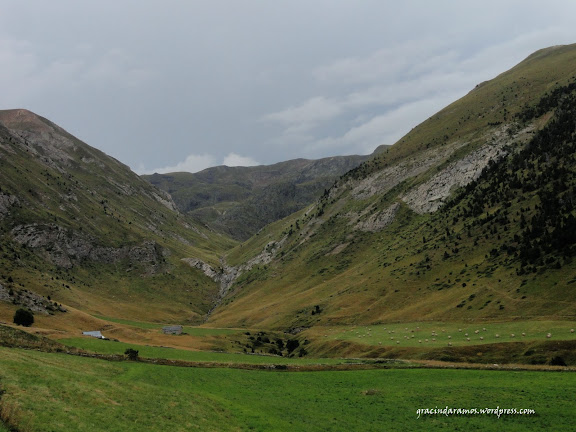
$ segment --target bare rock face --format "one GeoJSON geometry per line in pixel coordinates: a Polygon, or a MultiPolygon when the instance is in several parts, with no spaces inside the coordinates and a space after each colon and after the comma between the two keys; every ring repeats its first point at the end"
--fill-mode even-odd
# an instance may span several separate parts
{"type": "Polygon", "coordinates": [[[261,264],[266,264],[270,263],[279,251],[288,237],[284,237],[280,242],[269,242],[265,247],[261,253],[242,265],[238,266],[231,266],[227,265],[225,259],[221,258],[220,263],[220,267],[216,269],[207,263],[197,258],[183,258],[181,261],[186,263],[192,267],[201,270],[203,273],[214,281],[220,283],[220,287],[217,299],[206,317],[219,305],[223,298],[227,295],[237,278],[241,276],[243,272],[249,271],[255,266],[261,264]]]}
{"type": "Polygon", "coordinates": [[[422,152],[399,163],[390,167],[381,170],[369,176],[356,184],[352,190],[352,196],[356,199],[360,200],[369,198],[375,195],[383,195],[405,180],[409,178],[417,176],[443,161],[464,144],[457,142],[443,148],[422,152]]]}
{"type": "Polygon", "coordinates": [[[373,214],[366,220],[357,224],[355,227],[355,229],[368,232],[376,232],[380,231],[393,222],[400,207],[400,203],[394,203],[383,211],[377,212],[373,214]]]}
{"type": "Polygon", "coordinates": [[[11,207],[19,203],[19,201],[17,197],[12,195],[1,193],[0,194],[0,219],[1,219],[6,216],[9,212],[11,207]]]}
{"type": "Polygon", "coordinates": [[[180,261],[186,262],[189,266],[201,270],[204,274],[210,278],[215,281],[219,281],[221,277],[222,273],[214,269],[213,267],[201,260],[196,258],[184,258],[180,261]]]}
{"type": "Polygon", "coordinates": [[[135,246],[125,246],[118,248],[100,246],[91,238],[53,224],[30,224],[16,226],[11,232],[14,240],[19,243],[43,254],[57,267],[70,268],[83,261],[91,261],[109,264],[124,260],[134,265],[141,264],[146,265],[151,273],[156,272],[162,259],[162,250],[155,242],[151,241],[135,246]]]}
{"type": "Polygon", "coordinates": [[[419,214],[436,212],[444,204],[444,200],[457,188],[465,186],[478,178],[490,162],[498,161],[509,153],[509,146],[524,138],[532,128],[529,127],[512,136],[507,135],[505,127],[494,133],[489,141],[478,149],[466,155],[450,165],[424,183],[412,189],[401,198],[414,211],[419,214]]]}

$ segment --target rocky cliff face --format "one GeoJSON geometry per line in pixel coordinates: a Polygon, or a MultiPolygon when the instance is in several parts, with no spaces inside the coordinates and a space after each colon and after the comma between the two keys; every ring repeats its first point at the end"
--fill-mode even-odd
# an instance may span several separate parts
{"type": "Polygon", "coordinates": [[[125,265],[131,266],[138,265],[145,265],[148,273],[153,274],[157,272],[164,260],[162,248],[155,241],[146,241],[136,246],[123,246],[118,248],[99,246],[96,239],[61,227],[54,224],[29,224],[27,225],[19,225],[12,229],[11,234],[14,241],[44,256],[54,265],[68,269],[87,261],[108,264],[125,261],[125,265]]]}

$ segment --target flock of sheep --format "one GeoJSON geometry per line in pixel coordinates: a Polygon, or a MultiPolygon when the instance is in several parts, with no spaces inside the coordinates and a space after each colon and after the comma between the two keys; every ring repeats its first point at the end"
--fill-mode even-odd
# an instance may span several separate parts
{"type": "MultiPolygon", "coordinates": [[[[432,330],[429,338],[418,339],[419,344],[434,342],[441,339],[441,336],[434,330],[432,330]]],[[[414,329],[404,328],[405,332],[409,332],[409,335],[403,335],[403,339],[408,341],[412,339],[416,340],[416,333],[420,332],[420,326],[414,329]]],[[[348,331],[355,333],[356,338],[373,337],[371,328],[367,327],[366,331],[363,335],[355,327],[348,331]]],[[[384,327],[383,330],[388,332],[391,343],[400,344],[402,339],[395,335],[395,330],[384,327]]],[[[484,341],[488,330],[485,328],[474,330],[474,335],[480,335],[477,340],[484,341]]],[[[471,343],[473,335],[469,335],[466,331],[463,336],[463,340],[471,343]]],[[[452,346],[453,335],[446,335],[447,343],[448,346],[452,346]]],[[[552,338],[552,333],[548,332],[545,337],[549,339],[552,338]]],[[[501,335],[495,332],[494,337],[496,339],[500,339],[501,335]]],[[[516,338],[516,333],[510,333],[509,338],[516,338]]],[[[522,338],[526,337],[526,333],[522,331],[521,336],[522,338]]],[[[462,333],[463,329],[459,328],[457,333],[462,333]]],[[[377,345],[383,345],[383,341],[379,341],[377,345]]],[[[575,329],[570,329],[570,333],[574,333],[575,329]]],[[[445,328],[440,333],[446,333],[445,328]]],[[[345,333],[348,330],[344,330],[345,333]]],[[[326,338],[329,335],[325,335],[326,338]]]]}

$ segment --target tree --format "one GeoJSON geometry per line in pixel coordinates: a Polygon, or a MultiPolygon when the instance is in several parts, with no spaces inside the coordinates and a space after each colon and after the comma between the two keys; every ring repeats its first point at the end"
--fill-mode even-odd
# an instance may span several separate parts
{"type": "Polygon", "coordinates": [[[13,319],[14,324],[21,325],[26,327],[30,327],[34,322],[34,317],[33,313],[29,310],[21,308],[15,312],[13,319]]]}
{"type": "Polygon", "coordinates": [[[294,339],[289,339],[286,344],[286,348],[289,354],[290,353],[292,352],[300,345],[298,340],[294,339]]]}

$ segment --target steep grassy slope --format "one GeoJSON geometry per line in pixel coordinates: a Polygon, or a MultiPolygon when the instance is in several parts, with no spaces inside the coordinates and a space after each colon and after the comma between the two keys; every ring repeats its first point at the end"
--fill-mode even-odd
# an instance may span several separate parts
{"type": "Polygon", "coordinates": [[[210,306],[217,291],[216,285],[202,274],[180,262],[180,258],[194,256],[216,264],[221,251],[234,243],[230,240],[200,228],[177,211],[170,197],[141,179],[122,164],[80,141],[49,121],[26,110],[0,111],[0,282],[3,299],[17,304],[28,290],[65,305],[104,315],[126,317],[198,319],[210,306]]]}
{"type": "MultiPolygon", "coordinates": [[[[221,166],[207,169],[197,173],[176,173],[141,176],[156,186],[169,193],[180,210],[189,214],[202,223],[240,240],[246,240],[267,224],[287,216],[305,207],[315,201],[325,189],[330,187],[338,177],[371,157],[369,156],[341,156],[314,160],[297,159],[267,166],[245,167],[233,167],[221,166]]],[[[380,146],[374,153],[383,152],[386,146],[380,146]]]]}
{"type": "Polygon", "coordinates": [[[382,154],[346,174],[314,205],[283,223],[275,224],[227,255],[229,264],[237,266],[266,249],[274,249],[274,257],[244,270],[211,318],[213,324],[302,328],[318,325],[370,323],[428,320],[451,320],[572,319],[576,316],[576,302],[570,293],[576,278],[573,199],[576,167],[574,142],[576,45],[540,50],[511,70],[478,87],[419,126],[382,154]]]}

